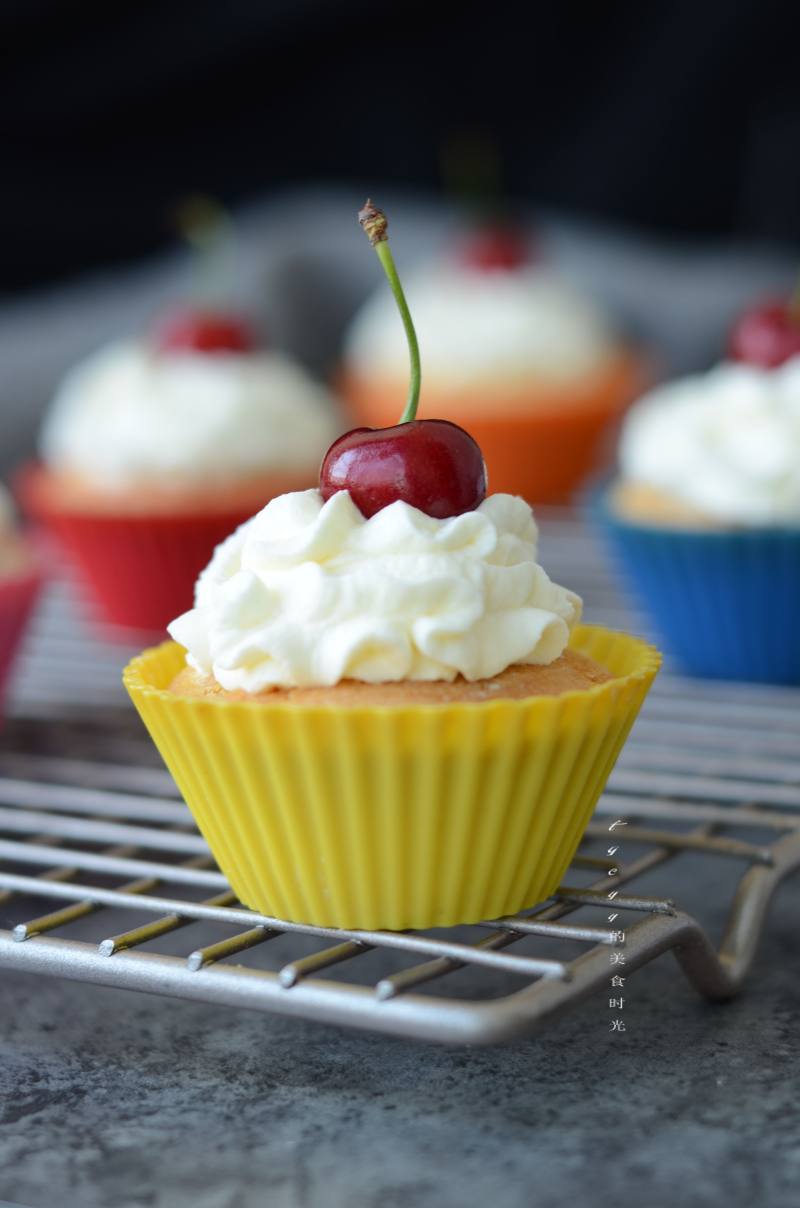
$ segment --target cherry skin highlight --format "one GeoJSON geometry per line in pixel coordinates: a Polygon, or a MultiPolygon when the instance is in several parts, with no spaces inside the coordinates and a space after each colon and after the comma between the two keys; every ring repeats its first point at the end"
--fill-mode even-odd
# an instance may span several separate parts
{"type": "Polygon", "coordinates": [[[443,519],[476,509],[486,497],[486,471],[481,450],[473,438],[462,428],[446,420],[414,420],[384,429],[357,428],[337,439],[325,455],[320,471],[320,491],[325,501],[338,491],[347,490],[363,515],[368,518],[390,504],[400,500],[435,518],[443,519]]]}
{"type": "Polygon", "coordinates": [[[156,334],[156,344],[159,350],[166,352],[194,351],[208,354],[223,353],[246,353],[252,351],[255,345],[254,337],[248,325],[237,316],[220,312],[186,309],[175,312],[162,322],[156,334]]]}
{"type": "Polygon", "coordinates": [[[793,306],[789,299],[777,299],[763,303],[748,310],[739,317],[732,328],[729,343],[729,352],[733,359],[767,368],[777,367],[795,355],[800,355],[800,316],[797,312],[796,301],[793,306]]]}

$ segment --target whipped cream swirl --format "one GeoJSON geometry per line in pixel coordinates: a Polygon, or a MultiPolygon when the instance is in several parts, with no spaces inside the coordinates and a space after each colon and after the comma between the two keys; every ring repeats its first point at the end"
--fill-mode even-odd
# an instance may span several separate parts
{"type": "MultiPolygon", "coordinates": [[[[537,268],[482,273],[455,265],[442,265],[432,270],[409,275],[406,290],[420,344],[427,382],[443,383],[448,389],[476,383],[476,379],[524,380],[533,376],[553,385],[574,380],[604,364],[619,348],[605,318],[593,304],[556,276],[537,268]]],[[[366,302],[351,326],[346,346],[346,363],[356,374],[405,377],[407,370],[407,349],[391,295],[383,287],[366,302]]]]}
{"type": "Polygon", "coordinates": [[[723,523],[748,526],[792,524],[800,523],[800,356],[773,370],[742,364],[723,364],[704,375],[696,375],[661,386],[643,397],[627,415],[620,443],[620,465],[623,478],[653,487],[723,523]]]}
{"type": "Polygon", "coordinates": [[[316,465],[342,427],[333,398],[298,365],[277,352],[238,354],[158,351],[137,340],[106,346],[67,373],[45,420],[40,443],[42,455],[49,465],[117,485],[147,476],[166,475],[195,482],[274,470],[303,470],[316,465]]]}
{"type": "Polygon", "coordinates": [[[520,498],[500,494],[489,497],[477,510],[440,521],[403,502],[396,502],[366,520],[344,490],[324,502],[316,489],[279,496],[220,545],[197,583],[195,607],[168,626],[171,636],[188,650],[188,662],[195,670],[212,675],[224,689],[257,693],[276,686],[333,685],[344,679],[367,681],[482,679],[496,675],[513,663],[550,663],[562,653],[582,608],[580,597],[552,582],[536,561],[538,531],[529,506],[520,498]]]}

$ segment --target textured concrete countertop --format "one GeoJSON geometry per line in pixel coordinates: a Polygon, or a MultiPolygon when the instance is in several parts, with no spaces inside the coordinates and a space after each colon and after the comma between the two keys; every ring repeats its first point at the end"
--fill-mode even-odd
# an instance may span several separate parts
{"type": "Polygon", "coordinates": [[[664,957],[630,979],[627,1034],[609,1035],[604,997],[591,999],[539,1035],[510,1047],[476,1050],[439,1048],[242,1011],[237,1012],[2,971],[0,978],[0,1093],[0,1198],[35,1207],[100,1208],[141,1205],[176,1208],[375,1208],[554,1207],[576,1202],[595,1208],[618,1205],[795,1208],[800,1180],[798,1025],[800,1021],[800,883],[797,878],[780,890],[746,993],[730,1005],[710,1006],[688,989],[671,957],[664,957]]]}

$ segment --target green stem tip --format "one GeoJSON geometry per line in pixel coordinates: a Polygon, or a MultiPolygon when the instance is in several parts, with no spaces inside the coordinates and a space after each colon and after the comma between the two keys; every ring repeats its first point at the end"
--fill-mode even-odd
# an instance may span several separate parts
{"type": "Polygon", "coordinates": [[[197,195],[184,198],[175,211],[175,222],[178,231],[191,251],[191,277],[190,296],[197,307],[225,308],[232,292],[232,276],[233,224],[229,215],[222,205],[211,198],[197,195]]]}
{"type": "Polygon", "coordinates": [[[413,322],[388,242],[388,222],[384,213],[373,204],[370,199],[358,213],[359,221],[377,254],[390,285],[402,320],[408,345],[410,362],[410,375],[407,402],[399,423],[415,420],[418,406],[421,382],[421,369],[418,342],[413,322]]]}

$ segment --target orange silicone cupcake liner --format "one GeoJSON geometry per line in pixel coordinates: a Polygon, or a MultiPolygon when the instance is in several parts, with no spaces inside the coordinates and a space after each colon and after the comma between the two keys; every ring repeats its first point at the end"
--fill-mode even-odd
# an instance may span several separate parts
{"type": "MultiPolygon", "coordinates": [[[[649,374],[643,360],[631,354],[621,354],[606,371],[576,384],[574,388],[497,389],[489,393],[467,392],[445,395],[423,385],[423,409],[426,416],[453,420],[466,428],[481,447],[487,466],[490,491],[520,495],[533,503],[554,503],[567,501],[582,482],[610,459],[615,428],[626,408],[643,388],[649,374]]],[[[397,423],[404,393],[397,384],[345,373],[340,378],[340,391],[349,402],[359,423],[377,428],[397,423]]]]}

